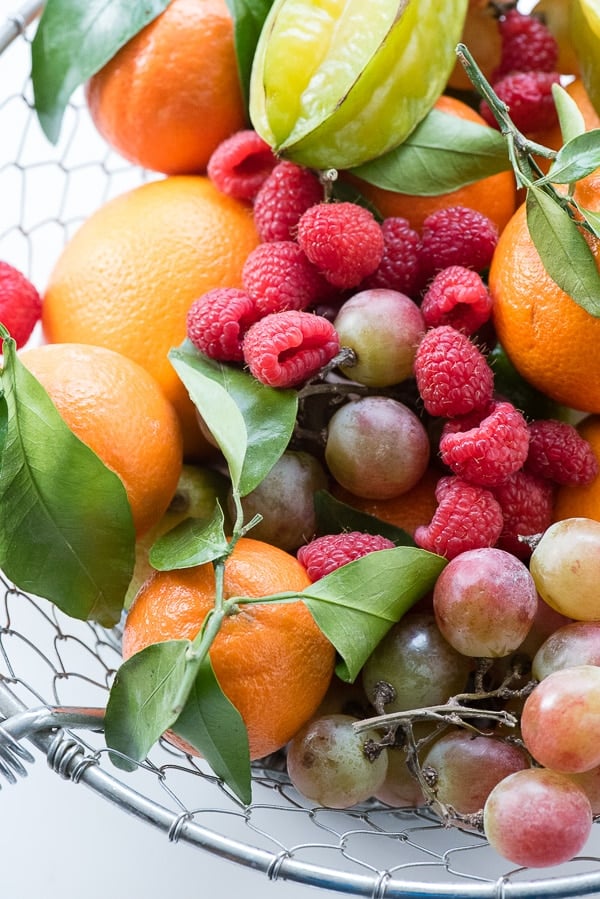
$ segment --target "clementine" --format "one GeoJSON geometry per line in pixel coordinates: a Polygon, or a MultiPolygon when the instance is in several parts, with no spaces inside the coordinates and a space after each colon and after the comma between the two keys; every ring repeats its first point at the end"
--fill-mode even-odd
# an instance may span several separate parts
{"type": "Polygon", "coordinates": [[[155,380],[144,368],[113,350],[88,345],[68,344],[55,344],[28,348],[20,351],[20,360],[43,386],[63,419],[72,431],[99,456],[102,461],[121,478],[128,496],[137,536],[145,533],[162,518],[176,490],[182,466],[182,440],[179,422],[174,410],[155,380]]]}
{"type": "Polygon", "coordinates": [[[206,176],[174,176],[144,184],[109,201],[87,219],[64,248],[49,278],[43,299],[42,327],[46,341],[87,343],[110,347],[142,365],[155,377],[180,416],[183,428],[185,458],[199,460],[215,453],[200,431],[195,408],[168,358],[168,351],[185,339],[187,311],[195,298],[215,286],[241,286],[241,270],[248,253],[259,243],[250,207],[220,193],[206,176]]]}
{"type": "Polygon", "coordinates": [[[105,140],[126,159],[145,168],[167,174],[187,174],[204,172],[211,153],[222,140],[247,125],[235,54],[232,19],[225,0],[172,0],[165,10],[126,44],[87,84],[85,94],[92,120],[105,140]]]}
{"type": "MultiPolygon", "coordinates": [[[[575,517],[591,518],[600,521],[600,475],[589,485],[563,485],[558,488],[556,493],[553,514],[554,521],[575,517]]],[[[577,428],[582,437],[589,442],[596,457],[600,463],[600,415],[588,415],[578,423],[577,428]]]]}
{"type": "MultiPolygon", "coordinates": [[[[304,603],[298,601],[289,604],[267,603],[242,605],[236,614],[226,618],[210,649],[210,658],[217,678],[224,692],[240,713],[247,727],[251,758],[260,758],[282,747],[314,713],[325,696],[333,675],[335,656],[334,647],[318,628],[304,603]]],[[[140,589],[128,613],[123,634],[123,654],[125,659],[150,644],[175,639],[193,639],[199,631],[205,617],[215,603],[215,576],[212,562],[197,567],[154,573],[140,589]]],[[[295,557],[266,543],[249,538],[240,538],[225,565],[224,596],[260,597],[282,591],[302,591],[310,582],[305,570],[295,557]]]]}

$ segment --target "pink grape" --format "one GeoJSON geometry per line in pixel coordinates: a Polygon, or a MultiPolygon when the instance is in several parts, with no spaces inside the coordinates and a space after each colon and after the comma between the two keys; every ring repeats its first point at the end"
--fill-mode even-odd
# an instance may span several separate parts
{"type": "Polygon", "coordinates": [[[547,603],[560,613],[576,620],[600,620],[600,592],[598,588],[600,579],[600,521],[584,518],[571,518],[558,521],[547,528],[533,552],[530,561],[530,569],[539,593],[547,603]]]}
{"type": "Polygon", "coordinates": [[[535,655],[532,664],[532,674],[536,680],[541,680],[556,670],[583,664],[600,666],[600,621],[572,622],[558,629],[548,636],[535,655]]]}
{"type": "Polygon", "coordinates": [[[574,782],[584,790],[590,802],[593,815],[600,815],[600,766],[599,766],[584,772],[568,775],[574,782]]]}

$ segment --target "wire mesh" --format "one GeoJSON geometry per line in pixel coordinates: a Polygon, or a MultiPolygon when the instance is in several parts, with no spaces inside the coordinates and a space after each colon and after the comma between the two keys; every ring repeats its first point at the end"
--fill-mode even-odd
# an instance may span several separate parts
{"type": "MultiPolygon", "coordinates": [[[[596,825],[586,855],[547,871],[514,870],[492,850],[480,835],[443,826],[429,810],[393,809],[375,802],[343,811],[314,807],[291,787],[280,755],[263,760],[253,766],[253,802],[245,808],[201,760],[189,757],[163,740],[132,774],[124,775],[112,762],[100,729],[89,732],[53,728],[30,736],[59,776],[86,784],[122,810],[161,829],[169,841],[183,841],[264,873],[270,880],[292,880],[325,889],[382,899],[403,896],[454,897],[523,897],[600,895],[600,836],[596,825]]],[[[43,136],[32,107],[28,44],[39,3],[30,2],[0,27],[0,256],[28,274],[41,290],[60,249],[87,215],[109,198],[156,176],[132,167],[105,145],[92,126],[80,91],[68,106],[59,143],[53,148],[43,136]]],[[[28,596],[0,577],[0,715],[7,719],[25,710],[46,706],[82,706],[103,708],[120,656],[120,631],[70,619],[45,600],[28,596]]]]}

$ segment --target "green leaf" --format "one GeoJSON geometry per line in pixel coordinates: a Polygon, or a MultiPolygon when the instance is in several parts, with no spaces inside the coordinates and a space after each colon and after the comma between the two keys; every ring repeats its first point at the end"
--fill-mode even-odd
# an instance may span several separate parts
{"type": "Polygon", "coordinates": [[[527,213],[527,223],[532,240],[549,275],[563,291],[593,316],[600,317],[600,276],[592,252],[577,225],[552,197],[548,196],[541,188],[529,187],[527,193],[526,207],[527,213]]]}
{"type": "Polygon", "coordinates": [[[35,107],[42,129],[51,142],[57,142],[65,109],[73,92],[111,59],[120,48],[167,7],[171,0],[79,0],[47,0],[32,43],[32,77],[35,107]]]}
{"type": "Polygon", "coordinates": [[[249,749],[247,732],[240,714],[223,692],[207,655],[202,663],[182,712],[172,727],[173,731],[193,746],[209,764],[214,773],[227,784],[245,805],[251,802],[251,774],[249,749]]]}
{"type": "Polygon", "coordinates": [[[404,142],[394,149],[375,159],[351,170],[353,174],[370,183],[388,190],[416,195],[429,196],[446,193],[483,178],[511,168],[505,140],[496,129],[458,118],[458,117],[433,108],[404,142]]]}
{"type": "Polygon", "coordinates": [[[224,531],[224,514],[218,502],[214,514],[211,519],[187,518],[156,540],[149,552],[149,562],[156,570],[172,570],[195,566],[210,562],[227,554],[229,546],[224,531]]]}
{"type": "Polygon", "coordinates": [[[536,181],[536,186],[548,183],[558,183],[565,184],[574,182],[588,175],[600,166],[600,128],[577,135],[567,142],[558,152],[555,160],[545,176],[536,181]]]}
{"type": "Polygon", "coordinates": [[[317,530],[320,535],[340,533],[344,531],[353,530],[384,536],[391,540],[397,545],[415,545],[411,536],[404,530],[367,513],[356,509],[335,498],[325,490],[318,490],[314,496],[317,530]]]}
{"type": "Polygon", "coordinates": [[[586,131],[584,118],[577,104],[565,89],[559,84],[552,84],[552,92],[559,120],[563,142],[563,144],[586,131]]]}
{"type": "Polygon", "coordinates": [[[578,208],[586,220],[588,224],[592,229],[596,237],[600,238],[600,214],[598,213],[578,205],[578,208]]]}
{"type": "Polygon", "coordinates": [[[2,426],[5,436],[0,465],[0,568],[21,589],[50,600],[71,617],[81,619],[92,619],[109,628],[118,622],[135,563],[135,534],[130,506],[121,480],[68,428],[42,386],[19,360],[14,340],[7,338],[4,342],[4,368],[0,375],[0,382],[4,392],[2,426]]]}
{"type": "Polygon", "coordinates": [[[263,479],[288,446],[295,424],[298,405],[297,391],[271,388],[261,383],[247,372],[212,360],[197,351],[189,341],[185,341],[181,346],[170,351],[169,358],[228,462],[232,484],[242,497],[251,492],[263,479]]]}
{"type": "Polygon", "coordinates": [[[403,546],[391,549],[373,552],[343,566],[311,585],[300,594],[319,627],[335,646],[343,660],[337,667],[338,674],[343,680],[354,681],[365,661],[393,624],[399,620],[408,609],[433,587],[437,578],[447,563],[445,558],[414,547],[403,546]]]}
{"type": "Polygon", "coordinates": [[[225,0],[234,23],[234,39],[240,83],[246,108],[248,109],[250,76],[257,42],[267,15],[272,5],[273,0],[225,0]]]}

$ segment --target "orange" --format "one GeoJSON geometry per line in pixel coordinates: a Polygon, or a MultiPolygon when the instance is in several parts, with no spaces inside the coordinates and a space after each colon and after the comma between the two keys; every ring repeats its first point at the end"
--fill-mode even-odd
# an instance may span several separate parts
{"type": "Polygon", "coordinates": [[[79,344],[56,344],[29,348],[20,352],[20,360],[43,386],[67,425],[123,482],[131,508],[136,534],[140,536],[156,524],[164,514],[176,490],[182,466],[182,438],[178,419],[173,408],[152,376],[138,364],[110,349],[79,344]]]}
{"type": "MultiPolygon", "coordinates": [[[[336,651],[317,626],[304,603],[299,601],[287,604],[266,603],[241,606],[239,612],[226,618],[210,649],[210,660],[223,691],[241,714],[248,731],[251,758],[259,758],[281,748],[315,712],[326,694],[333,674],[336,651]]],[[[126,659],[149,644],[175,639],[194,639],[208,611],[215,605],[215,578],[212,562],[201,566],[168,572],[157,572],[142,586],[129,611],[123,634],[123,654],[126,659]]],[[[302,591],[310,582],[304,568],[295,557],[266,543],[248,538],[240,538],[225,565],[224,595],[260,597],[282,591],[302,591]]]]}
{"type": "MultiPolygon", "coordinates": [[[[600,474],[591,484],[578,486],[574,485],[565,485],[558,488],[556,493],[553,513],[553,517],[555,521],[573,517],[581,517],[594,519],[600,521],[600,474]]],[[[589,442],[596,457],[600,463],[600,415],[589,415],[580,421],[577,428],[582,437],[589,442]]]]}
{"type": "MultiPolygon", "coordinates": [[[[420,230],[426,217],[439,209],[457,205],[465,206],[476,210],[489,217],[501,232],[516,208],[516,187],[513,171],[505,171],[469,184],[449,193],[431,196],[422,196],[398,193],[374,186],[362,181],[358,182],[359,189],[375,206],[383,217],[397,216],[408,219],[414,229],[420,230]]],[[[485,125],[483,118],[469,106],[461,101],[450,96],[442,95],[434,106],[440,110],[466,120],[485,125]]]]}
{"type": "Polygon", "coordinates": [[[185,339],[187,311],[195,298],[215,286],[241,286],[241,270],[247,255],[259,243],[250,207],[220,193],[206,176],[175,176],[145,184],[109,201],[86,220],[61,253],[49,278],[43,300],[42,330],[47,341],[88,343],[110,347],[139,363],[153,374],[178,412],[183,426],[185,457],[199,460],[214,451],[200,432],[194,406],[168,358],[168,352],[185,339]]]}
{"type": "MultiPolygon", "coordinates": [[[[564,88],[577,105],[583,117],[586,131],[592,130],[600,127],[600,117],[593,106],[582,80],[578,76],[564,88]]],[[[529,138],[533,141],[554,150],[559,150],[563,144],[562,132],[558,121],[555,126],[544,131],[530,133],[529,138]]],[[[547,172],[550,164],[549,160],[539,157],[537,160],[543,172],[547,172]]]]}
{"type": "MultiPolygon", "coordinates": [[[[469,50],[478,66],[489,80],[493,71],[500,62],[501,52],[501,40],[496,10],[493,4],[485,0],[471,0],[464,23],[461,41],[469,50]]],[[[448,87],[455,90],[461,90],[472,91],[474,88],[461,62],[457,59],[453,70],[448,80],[448,87]]]]}
{"type": "Polygon", "coordinates": [[[246,127],[245,109],[240,86],[234,46],[233,25],[225,0],[173,0],[165,10],[122,48],[86,85],[86,99],[92,119],[105,140],[125,158],[143,167],[167,174],[187,174],[205,172],[209,157],[219,143],[236,131],[246,127]]]}

